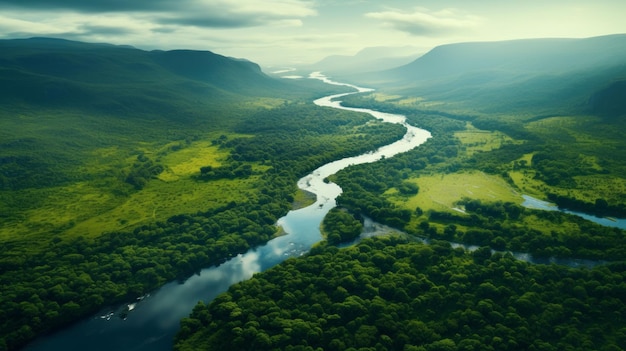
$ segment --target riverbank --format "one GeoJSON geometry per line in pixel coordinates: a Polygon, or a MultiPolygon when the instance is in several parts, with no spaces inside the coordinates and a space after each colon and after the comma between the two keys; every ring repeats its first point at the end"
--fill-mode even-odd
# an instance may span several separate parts
{"type": "Polygon", "coordinates": [[[302,189],[298,189],[295,194],[294,199],[292,203],[292,210],[300,209],[311,205],[317,201],[317,195],[311,192],[302,189]]]}

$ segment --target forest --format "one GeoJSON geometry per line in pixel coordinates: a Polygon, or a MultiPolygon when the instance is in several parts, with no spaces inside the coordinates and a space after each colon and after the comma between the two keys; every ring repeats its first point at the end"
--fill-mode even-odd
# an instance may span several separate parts
{"type": "Polygon", "coordinates": [[[626,235],[623,229],[603,226],[570,214],[521,207],[523,193],[553,201],[559,206],[599,215],[624,217],[626,171],[624,153],[615,151],[625,147],[617,119],[606,120],[599,116],[562,114],[517,116],[477,113],[456,108],[452,111],[427,109],[409,97],[389,97],[382,93],[347,96],[343,105],[371,108],[405,115],[411,124],[429,130],[434,137],[414,150],[374,163],[345,168],[329,178],[343,189],[335,207],[324,220],[321,229],[326,239],[303,258],[292,259],[233,287],[210,303],[199,302],[190,316],[182,321],[174,350],[216,349],[307,350],[618,350],[626,348],[624,309],[626,235]],[[340,250],[336,245],[352,241],[362,226],[362,215],[405,233],[368,239],[340,250]],[[533,264],[514,258],[511,252],[525,253],[539,259],[586,259],[593,265],[578,267],[554,264],[533,264]],[[474,251],[451,247],[451,242],[476,246],[474,251]]]}
{"type": "MultiPolygon", "coordinates": [[[[591,214],[624,217],[624,193],[620,190],[626,175],[623,153],[609,152],[614,146],[625,143],[605,127],[591,126],[591,121],[581,117],[578,122],[559,121],[561,133],[579,136],[585,142],[570,141],[571,145],[565,148],[561,140],[553,138],[555,123],[549,122],[550,131],[547,126],[537,127],[534,122],[523,124],[502,120],[497,122],[487,117],[466,116],[404,108],[366,98],[365,104],[405,113],[412,123],[430,130],[437,136],[415,150],[374,164],[360,165],[339,172],[333,179],[345,190],[338,200],[340,205],[368,216],[378,221],[415,234],[469,244],[490,246],[494,249],[526,252],[545,257],[568,257],[621,260],[626,256],[626,243],[623,230],[598,225],[579,217],[558,212],[548,212],[520,207],[520,197],[512,197],[516,201],[506,201],[488,196],[481,198],[467,190],[457,195],[448,207],[430,203],[428,208],[409,207],[424,194],[407,194],[406,184],[411,184],[420,191],[420,178],[457,174],[468,179],[479,171],[503,180],[513,192],[528,192],[553,201],[564,208],[582,210],[591,214]],[[461,140],[469,125],[486,129],[470,130],[481,139],[461,140]],[[491,139],[501,138],[500,133],[510,138],[498,144],[491,139]],[[589,142],[590,138],[604,141],[593,143],[589,142]]],[[[439,193],[430,193],[429,197],[446,197],[439,193]]],[[[493,184],[486,184],[488,192],[493,184]]]]}
{"type": "Polygon", "coordinates": [[[335,207],[329,211],[329,212],[324,218],[321,226],[321,230],[327,242],[332,245],[336,245],[354,240],[360,236],[363,231],[363,225],[357,214],[350,213],[344,209],[335,207]]]}
{"type": "Polygon", "coordinates": [[[340,249],[328,244],[322,244],[312,250],[305,258],[291,259],[276,267],[232,287],[210,304],[199,303],[188,318],[183,319],[174,349],[178,351],[197,350],[427,350],[618,350],[626,348],[626,330],[624,323],[626,287],[623,263],[599,266],[592,269],[577,269],[554,265],[534,265],[513,258],[510,254],[492,253],[489,248],[483,247],[471,253],[461,249],[453,249],[448,242],[435,241],[428,245],[408,241],[404,238],[392,236],[365,240],[352,248],[340,249]]]}
{"type": "MultiPolygon", "coordinates": [[[[402,135],[403,128],[374,122],[365,126],[372,119],[365,115],[319,108],[303,103],[295,103],[243,115],[231,130],[224,129],[224,134],[216,135],[210,144],[226,157],[214,166],[199,163],[186,182],[199,185],[222,181],[230,192],[242,192],[243,196],[229,201],[217,192],[203,195],[215,196],[217,201],[207,208],[197,208],[194,212],[174,214],[169,217],[95,235],[68,235],[59,227],[56,235],[29,235],[29,241],[16,239],[4,241],[0,263],[1,274],[0,315],[0,349],[14,349],[37,336],[64,326],[80,317],[94,313],[104,306],[138,297],[174,279],[182,279],[204,267],[218,264],[235,255],[267,241],[278,233],[274,223],[290,209],[296,189],[295,184],[300,176],[328,161],[370,150],[402,135]],[[293,128],[292,119],[298,115],[301,127],[293,128]]],[[[158,177],[170,167],[167,153],[160,160],[140,154],[130,159],[131,165],[117,180],[127,194],[141,193],[154,185],[165,184],[158,177]]],[[[182,142],[169,149],[169,153],[183,152],[197,141],[182,142]]]]}

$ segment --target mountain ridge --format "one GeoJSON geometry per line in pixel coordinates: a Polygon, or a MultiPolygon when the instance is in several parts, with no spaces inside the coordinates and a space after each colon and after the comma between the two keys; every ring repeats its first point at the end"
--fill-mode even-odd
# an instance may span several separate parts
{"type": "Polygon", "coordinates": [[[133,99],[148,100],[156,106],[162,105],[159,99],[201,101],[208,103],[203,97],[209,95],[219,99],[232,99],[238,96],[271,96],[289,89],[288,84],[265,75],[257,64],[246,60],[230,58],[208,51],[181,50],[167,51],[145,51],[130,46],[96,43],[87,43],[62,39],[38,38],[0,40],[0,99],[6,106],[18,102],[42,106],[71,107],[105,110],[111,105],[132,104],[133,99]]]}
{"type": "Polygon", "coordinates": [[[424,52],[417,47],[411,46],[405,46],[403,47],[367,47],[359,51],[353,55],[334,55],[328,56],[312,64],[301,67],[301,69],[306,69],[316,71],[321,71],[338,76],[366,72],[371,72],[383,69],[389,69],[410,62],[424,52]]]}
{"type": "MultiPolygon", "coordinates": [[[[555,105],[554,96],[559,97],[559,105],[594,110],[589,101],[592,96],[609,85],[612,81],[626,79],[626,33],[579,39],[567,38],[524,39],[489,42],[472,42],[440,45],[409,64],[367,75],[353,76],[352,80],[361,83],[377,85],[383,89],[397,94],[424,97],[431,100],[455,101],[486,111],[492,106],[526,108],[533,105],[540,106],[555,105]]],[[[603,105],[613,105],[618,102],[603,101],[603,105]]],[[[612,97],[620,95],[610,94],[606,97],[612,97]]]]}
{"type": "MultiPolygon", "coordinates": [[[[426,63],[431,66],[438,64],[449,70],[456,67],[459,72],[470,69],[493,68],[494,64],[503,69],[535,69],[539,68],[544,71],[562,71],[566,69],[573,69],[583,66],[589,66],[615,58],[611,63],[623,62],[618,57],[626,54],[626,46],[618,45],[614,41],[626,42],[626,33],[604,36],[578,39],[572,38],[555,38],[523,39],[487,42],[471,42],[441,45],[436,47],[421,57],[406,65],[391,70],[389,71],[401,75],[412,73],[411,77],[415,77],[415,70],[426,63]],[[462,57],[468,64],[450,68],[450,56],[459,55],[462,50],[462,57]],[[602,56],[581,56],[582,60],[568,62],[565,58],[572,58],[574,54],[583,55],[593,50],[602,56]],[[608,44],[615,44],[613,50],[600,51],[600,49],[611,49],[608,44]],[[546,55],[554,61],[546,62],[546,55]],[[587,44],[584,48],[579,44],[587,44]]],[[[447,72],[448,75],[457,73],[456,69],[447,72]]],[[[441,71],[430,72],[441,75],[441,71]]]]}

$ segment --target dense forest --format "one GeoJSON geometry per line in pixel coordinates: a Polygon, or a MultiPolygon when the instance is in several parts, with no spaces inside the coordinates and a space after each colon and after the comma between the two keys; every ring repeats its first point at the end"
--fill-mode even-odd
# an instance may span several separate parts
{"type": "MultiPolygon", "coordinates": [[[[626,256],[626,243],[623,230],[598,225],[579,217],[558,212],[548,212],[520,207],[519,201],[505,201],[489,196],[480,198],[466,190],[456,195],[449,208],[430,203],[428,208],[411,207],[415,200],[426,195],[406,190],[408,184],[419,192],[420,179],[455,174],[468,179],[478,172],[490,174],[505,181],[508,187],[518,192],[530,191],[553,201],[564,208],[583,210],[592,214],[624,217],[624,192],[616,191],[626,177],[623,161],[624,154],[609,151],[622,141],[606,127],[593,127],[583,118],[573,126],[566,122],[562,132],[586,134],[585,142],[580,144],[571,139],[572,147],[562,147],[562,140],[553,138],[554,131],[506,120],[497,122],[489,118],[401,108],[388,103],[382,104],[370,99],[358,102],[406,114],[412,123],[431,130],[436,137],[414,150],[374,164],[361,165],[342,170],[334,178],[344,191],[337,201],[340,205],[384,223],[414,234],[477,245],[488,245],[494,249],[527,252],[546,257],[568,257],[621,260],[626,256]],[[477,140],[463,141],[459,136],[466,132],[468,125],[486,128],[473,133],[485,138],[496,138],[495,133],[501,133],[510,139],[487,150],[473,150],[477,140]],[[603,143],[588,143],[590,137],[604,139],[603,143]]],[[[429,193],[430,198],[445,197],[440,193],[429,193]]],[[[478,140],[484,144],[493,140],[478,140]]]]}
{"type": "Polygon", "coordinates": [[[324,218],[321,226],[321,230],[324,235],[326,241],[331,245],[335,245],[352,241],[359,237],[363,231],[363,225],[357,214],[350,213],[344,209],[335,207],[329,211],[329,212],[324,218]]]}
{"type": "Polygon", "coordinates": [[[452,249],[449,243],[437,241],[427,245],[393,237],[368,239],[353,247],[341,249],[325,244],[316,247],[304,258],[292,259],[245,282],[235,285],[208,305],[200,302],[189,317],[182,321],[175,350],[354,350],[620,350],[626,348],[626,329],[623,322],[625,310],[626,283],[623,264],[599,266],[593,269],[577,269],[554,265],[534,265],[517,260],[509,254],[493,254],[485,246],[471,253],[460,249],[452,249]]]}
{"type": "MultiPolygon", "coordinates": [[[[545,211],[522,207],[522,193],[553,201],[561,207],[603,216],[626,217],[626,175],[622,116],[614,114],[596,114],[585,105],[583,89],[576,88],[576,96],[536,96],[538,104],[507,104],[496,99],[480,110],[472,103],[430,101],[397,91],[344,97],[344,104],[405,115],[410,124],[429,130],[434,137],[416,149],[375,163],[350,166],[329,178],[344,190],[337,200],[338,207],[330,212],[321,225],[326,240],[302,259],[291,259],[234,287],[207,305],[200,301],[189,318],[183,320],[174,349],[344,350],[618,350],[626,348],[624,313],[624,259],[626,255],[626,235],[622,229],[598,225],[580,217],[556,211],[545,211]],[[401,231],[404,235],[369,239],[342,250],[333,245],[352,241],[362,225],[362,215],[401,231]],[[590,259],[595,268],[575,268],[554,264],[531,264],[514,258],[510,251],[525,253],[549,262],[551,258],[590,259]],[[451,242],[480,247],[473,252],[452,248],[451,242]]],[[[501,92],[510,99],[514,90],[501,92]]]]}
{"type": "MultiPolygon", "coordinates": [[[[39,333],[51,330],[97,310],[106,304],[140,296],[172,279],[183,278],[201,268],[216,264],[269,240],[276,232],[275,221],[289,210],[296,190],[295,183],[300,176],[328,161],[373,149],[403,134],[402,128],[384,124],[363,127],[369,116],[312,107],[306,103],[260,112],[246,118],[235,130],[252,136],[216,138],[213,142],[230,155],[217,170],[228,173],[221,177],[231,179],[244,178],[252,184],[245,201],[234,201],[220,206],[172,216],[165,220],[141,225],[133,229],[110,232],[94,237],[76,237],[56,236],[40,237],[36,252],[31,244],[17,240],[5,241],[1,264],[2,297],[0,302],[2,346],[12,348],[32,338],[39,333]],[[296,114],[302,128],[293,128],[290,121],[296,114]],[[271,116],[267,123],[256,122],[271,116]]],[[[152,165],[134,166],[132,186],[156,181],[152,165]]],[[[195,182],[207,182],[213,180],[204,166],[197,169],[195,182]]]]}
{"type": "MultiPolygon", "coordinates": [[[[576,83],[576,94],[551,105],[541,89],[532,96],[542,104],[520,101],[511,110],[497,98],[478,110],[479,99],[467,104],[451,99],[448,104],[407,95],[361,94],[346,97],[344,104],[406,115],[408,123],[429,130],[433,137],[417,149],[372,163],[349,167],[328,178],[344,190],[320,227],[325,240],[303,258],[295,258],[237,285],[210,303],[199,302],[190,317],[182,320],[175,350],[206,349],[329,350],[617,350],[626,348],[626,325],[624,318],[626,235],[623,229],[604,227],[570,214],[524,208],[520,194],[529,194],[567,208],[603,216],[626,217],[626,160],[622,110],[614,106],[621,85],[598,91],[588,104],[579,98],[588,92],[576,83]],[[545,258],[590,259],[597,265],[593,269],[531,264],[513,258],[508,250],[545,258]],[[361,235],[364,215],[403,233],[338,249],[361,235]],[[474,252],[452,248],[451,242],[479,246],[474,252]]],[[[346,88],[302,81],[288,83],[265,76],[257,65],[205,52],[146,52],[132,48],[38,39],[34,42],[0,43],[11,50],[3,50],[0,119],[0,237],[3,247],[0,257],[0,350],[15,350],[39,336],[65,326],[108,305],[132,300],[172,280],[183,280],[204,267],[219,264],[281,234],[275,223],[298,202],[297,179],[327,162],[373,150],[401,138],[406,128],[377,121],[368,115],[315,106],[308,101],[346,88]],[[90,83],[96,71],[102,83],[90,83]]],[[[524,81],[510,91],[490,90],[490,96],[510,96],[533,82],[524,81]]]]}

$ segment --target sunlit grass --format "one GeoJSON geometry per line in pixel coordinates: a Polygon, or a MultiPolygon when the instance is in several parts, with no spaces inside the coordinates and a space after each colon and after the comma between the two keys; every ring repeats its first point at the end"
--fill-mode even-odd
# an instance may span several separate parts
{"type": "MultiPolygon", "coordinates": [[[[142,190],[132,191],[129,186],[112,174],[112,168],[118,167],[129,168],[136,159],[136,155],[127,156],[127,152],[115,147],[102,148],[93,151],[94,158],[83,167],[92,173],[102,175],[97,180],[89,182],[79,182],[60,187],[37,189],[29,189],[11,195],[39,198],[39,202],[3,225],[0,229],[0,238],[20,238],[57,231],[70,236],[80,235],[88,237],[96,236],[104,232],[118,230],[158,220],[165,220],[171,216],[182,213],[193,213],[199,210],[208,210],[234,201],[239,202],[246,201],[255,191],[255,176],[245,179],[201,181],[196,178],[202,166],[219,166],[227,157],[229,153],[220,149],[207,139],[193,142],[183,148],[172,151],[169,144],[158,147],[144,143],[137,148],[151,159],[158,159],[158,163],[164,166],[164,171],[155,179],[150,180],[142,190]],[[127,192],[121,194],[116,189],[127,192]]],[[[268,166],[256,165],[252,169],[260,172],[266,170],[268,166]]]]}
{"type": "Polygon", "coordinates": [[[316,202],[317,198],[317,196],[313,193],[299,189],[295,193],[293,202],[292,207],[294,210],[306,207],[316,202]]]}
{"type": "MultiPolygon", "coordinates": [[[[38,162],[45,162],[54,178],[51,185],[0,191],[0,225],[0,240],[36,240],[54,235],[71,236],[79,235],[94,237],[104,232],[118,230],[153,221],[161,221],[179,213],[192,213],[235,201],[246,201],[253,186],[253,178],[243,180],[202,182],[195,179],[203,166],[219,166],[229,154],[211,143],[223,133],[208,126],[194,129],[171,129],[168,121],[157,121],[114,118],[104,115],[66,111],[42,110],[37,113],[26,111],[20,114],[3,113],[0,127],[14,132],[10,135],[2,133],[5,145],[3,155],[34,158],[38,162]],[[124,181],[139,155],[145,155],[151,162],[162,165],[164,170],[156,179],[152,179],[139,191],[124,181]]],[[[269,107],[278,104],[279,100],[259,99],[258,103],[249,103],[250,108],[269,107]]],[[[267,167],[257,165],[252,168],[260,173],[267,167]]],[[[239,134],[225,133],[230,137],[241,137],[239,134]]]]}
{"type": "MultiPolygon", "coordinates": [[[[573,177],[573,186],[551,186],[538,179],[532,167],[524,167],[508,172],[517,188],[524,193],[546,199],[547,192],[575,198],[592,203],[599,198],[605,199],[611,203],[623,203],[626,199],[626,179],[624,175],[626,169],[621,159],[622,144],[624,140],[621,128],[604,123],[599,117],[591,116],[569,116],[565,115],[540,119],[526,124],[526,129],[543,137],[551,143],[561,148],[561,156],[576,161],[581,173],[573,177]]],[[[532,166],[533,153],[528,153],[518,160],[532,166]]]]}
{"type": "Polygon", "coordinates": [[[198,175],[201,167],[208,166],[216,167],[220,166],[222,162],[228,155],[227,151],[221,150],[206,139],[205,141],[194,142],[193,144],[179,151],[170,153],[160,158],[160,162],[165,166],[165,170],[157,177],[161,180],[167,182],[175,181],[185,177],[189,177],[194,175],[198,175]]]}
{"type": "Polygon", "coordinates": [[[500,131],[486,131],[475,128],[471,123],[467,123],[465,130],[454,133],[455,137],[460,141],[465,148],[466,155],[469,156],[477,152],[485,152],[500,148],[503,145],[513,143],[516,141],[500,131]]]}
{"type": "Polygon", "coordinates": [[[515,185],[523,193],[536,197],[545,199],[547,193],[572,196],[579,199],[592,203],[599,198],[603,198],[617,203],[626,201],[626,179],[607,174],[601,174],[578,176],[574,177],[576,184],[575,188],[570,187],[566,188],[546,185],[544,182],[535,178],[535,172],[531,170],[518,170],[508,172],[515,185]]]}
{"type": "Polygon", "coordinates": [[[164,220],[174,215],[182,213],[192,213],[202,210],[207,210],[227,204],[232,201],[239,202],[246,201],[254,192],[254,178],[239,180],[224,180],[204,182],[187,178],[168,182],[153,180],[142,190],[133,194],[122,203],[103,213],[91,217],[75,226],[67,231],[67,235],[74,235],[93,236],[105,232],[117,230],[159,220],[164,220]]]}
{"type": "Polygon", "coordinates": [[[391,189],[384,194],[397,205],[407,209],[414,210],[418,207],[425,211],[429,210],[448,211],[455,209],[455,203],[465,197],[491,202],[498,201],[520,203],[524,200],[515,190],[500,177],[477,171],[446,174],[440,173],[413,178],[408,181],[419,185],[419,193],[411,197],[399,196],[397,190],[391,189]]]}

